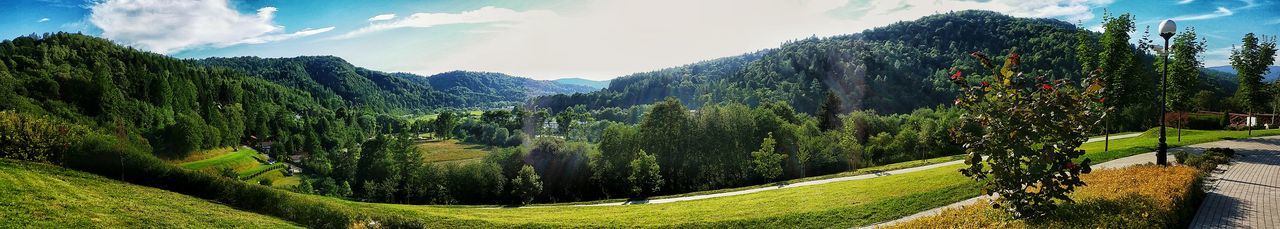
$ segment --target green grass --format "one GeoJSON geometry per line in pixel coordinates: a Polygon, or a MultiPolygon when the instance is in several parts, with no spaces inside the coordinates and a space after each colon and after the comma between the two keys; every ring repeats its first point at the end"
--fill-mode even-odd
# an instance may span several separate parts
{"type": "MultiPolygon", "coordinates": [[[[962,165],[953,165],[933,169],[870,179],[838,182],[828,184],[781,189],[734,196],[651,205],[584,207],[505,208],[483,208],[479,206],[422,206],[347,202],[355,207],[423,219],[491,224],[498,226],[600,227],[613,226],[664,227],[792,227],[800,225],[807,227],[845,227],[865,225],[898,218],[979,195],[980,184],[956,172],[962,165]]],[[[1126,156],[1152,151],[1156,137],[1150,134],[1111,141],[1112,151],[1101,153],[1101,142],[1085,144],[1081,147],[1088,152],[1085,156],[1099,163],[1126,156]]],[[[1169,144],[1173,147],[1215,141],[1227,138],[1246,138],[1245,131],[1204,131],[1184,130],[1182,142],[1177,142],[1175,137],[1170,137],[1169,144]]],[[[954,160],[957,157],[944,157],[921,161],[914,161],[840,174],[833,174],[825,177],[849,176],[874,170],[889,170],[954,160]]],[[[1280,130],[1255,130],[1253,136],[1260,136],[1280,134],[1280,130]]],[[[705,194],[750,188],[742,188],[679,195],[705,194]]],[[[825,178],[813,177],[792,182],[825,178]]]]}
{"type": "MultiPolygon", "coordinates": [[[[1082,158],[1089,158],[1094,162],[1098,163],[1139,154],[1156,151],[1156,147],[1158,140],[1158,129],[1153,129],[1145,132],[1141,136],[1112,140],[1110,142],[1110,151],[1104,151],[1104,142],[1094,142],[1083,144],[1079,149],[1086,150],[1086,155],[1082,158]]],[[[1245,138],[1250,137],[1247,131],[1230,131],[1220,130],[1216,131],[1183,129],[1181,141],[1177,140],[1177,129],[1169,128],[1166,131],[1166,144],[1170,148],[1229,139],[1245,138]]],[[[1280,134],[1280,129],[1271,129],[1267,130],[1253,130],[1253,137],[1276,135],[1280,134]]]]}
{"type": "Polygon", "coordinates": [[[736,226],[769,227],[792,227],[798,225],[809,227],[847,227],[868,224],[892,219],[966,199],[978,192],[978,184],[956,172],[960,164],[931,170],[879,178],[791,188],[743,195],[662,204],[592,207],[508,208],[477,208],[351,203],[368,207],[394,210],[399,214],[412,217],[431,218],[445,216],[458,220],[481,220],[501,226],[600,227],[619,226],[674,227],[736,226]]]}
{"type": "Polygon", "coordinates": [[[298,228],[292,223],[275,218],[238,210],[201,199],[154,188],[129,184],[99,176],[48,165],[0,159],[0,219],[0,228],[225,228],[238,227],[261,228],[298,228]]]}
{"type": "Polygon", "coordinates": [[[229,152],[220,156],[197,161],[184,163],[180,164],[181,167],[192,170],[203,171],[224,167],[229,167],[239,171],[251,169],[261,164],[255,157],[258,156],[258,152],[248,147],[240,147],[238,151],[233,152],[229,152]]]}
{"type": "Polygon", "coordinates": [[[238,175],[238,179],[243,180],[247,182],[256,184],[258,180],[264,178],[272,180],[272,187],[278,187],[285,188],[300,183],[300,178],[296,176],[284,176],[283,171],[286,166],[282,163],[278,163],[270,165],[264,164],[259,161],[263,160],[257,151],[249,147],[240,147],[238,151],[234,152],[230,152],[230,148],[225,148],[220,156],[203,156],[207,159],[183,163],[180,166],[187,169],[210,172],[216,172],[216,168],[227,167],[232,168],[238,175]]]}
{"type": "Polygon", "coordinates": [[[423,161],[430,163],[467,160],[482,158],[488,154],[485,146],[472,144],[462,143],[457,140],[431,140],[418,144],[417,147],[423,151],[423,161]]]}

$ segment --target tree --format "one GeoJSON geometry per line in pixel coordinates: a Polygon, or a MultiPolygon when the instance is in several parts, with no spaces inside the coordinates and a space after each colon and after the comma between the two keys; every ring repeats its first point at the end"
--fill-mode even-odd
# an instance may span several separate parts
{"type": "Polygon", "coordinates": [[[782,172],[782,163],[786,156],[783,154],[777,153],[775,147],[775,140],[772,133],[769,133],[767,137],[763,139],[760,149],[751,153],[753,160],[752,167],[755,173],[766,180],[775,180],[782,172]]]}
{"type": "Polygon", "coordinates": [[[825,99],[819,108],[818,114],[819,116],[819,128],[824,131],[835,129],[839,129],[840,125],[839,120],[840,122],[839,116],[842,112],[841,101],[839,97],[833,92],[827,91],[825,99]]]}
{"type": "Polygon", "coordinates": [[[520,205],[530,204],[536,196],[542,192],[543,188],[541,180],[537,173],[534,170],[532,166],[524,165],[520,170],[515,178],[513,178],[511,182],[512,188],[512,195],[518,199],[520,205]]]}
{"type": "Polygon", "coordinates": [[[640,151],[639,137],[636,128],[627,125],[617,124],[612,124],[604,130],[598,147],[600,152],[600,156],[593,158],[593,178],[602,188],[625,192],[627,180],[630,174],[630,163],[634,161],[640,151]]]}
{"type": "MultiPolygon", "coordinates": [[[[1266,38],[1268,37],[1258,38],[1253,33],[1249,33],[1244,36],[1241,46],[1238,49],[1233,46],[1230,62],[1237,73],[1237,78],[1239,85],[1236,93],[1237,99],[1249,113],[1260,109],[1266,104],[1267,96],[1262,80],[1264,75],[1268,73],[1268,68],[1274,61],[1274,56],[1276,52],[1276,41],[1274,37],[1266,38]]],[[[1252,128],[1250,125],[1250,135],[1252,128]]]]}
{"type": "MultiPolygon", "coordinates": [[[[951,79],[962,91],[954,105],[966,113],[961,118],[954,139],[964,145],[969,167],[960,170],[965,175],[984,183],[984,193],[998,194],[999,201],[994,202],[994,207],[1001,208],[1023,218],[1041,216],[1055,207],[1055,200],[1072,201],[1067,195],[1076,187],[1085,185],[1079,176],[1090,171],[1088,158],[1078,165],[1073,160],[1085,153],[1077,148],[1086,141],[1089,128],[1099,122],[1104,110],[1097,101],[1102,90],[1101,84],[1092,75],[1082,80],[1090,85],[1081,91],[1063,80],[1049,80],[1042,77],[1028,77],[1018,73],[1019,55],[1012,51],[1001,68],[989,67],[994,74],[994,81],[972,85],[961,75],[951,79]]],[[[976,52],[972,55],[981,62],[989,62],[983,54],[976,52]]]]}
{"type": "MultiPolygon", "coordinates": [[[[1166,95],[1166,106],[1176,112],[1184,112],[1192,109],[1192,102],[1201,85],[1199,81],[1200,69],[1204,67],[1199,55],[1205,51],[1205,41],[1197,37],[1194,28],[1188,27],[1186,31],[1173,38],[1173,42],[1170,48],[1171,60],[1166,70],[1163,57],[1156,59],[1156,68],[1163,74],[1167,74],[1166,95]]],[[[1181,131],[1185,126],[1185,119],[1178,122],[1178,136],[1179,142],[1181,137],[1181,131]]]]}
{"type": "Polygon", "coordinates": [[[437,138],[445,139],[449,139],[453,137],[454,130],[458,125],[459,121],[454,112],[445,111],[438,114],[434,122],[434,128],[437,138]]]}
{"type": "Polygon", "coordinates": [[[664,182],[656,156],[647,153],[641,150],[638,157],[630,163],[631,173],[628,178],[633,195],[640,196],[645,196],[657,193],[662,187],[664,182]]]}

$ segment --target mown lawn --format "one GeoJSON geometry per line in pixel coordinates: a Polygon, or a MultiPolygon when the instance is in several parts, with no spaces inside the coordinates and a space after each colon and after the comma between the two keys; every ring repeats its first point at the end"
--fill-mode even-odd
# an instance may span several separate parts
{"type": "MultiPolygon", "coordinates": [[[[1153,128],[1140,136],[1115,140],[1110,140],[1110,150],[1104,152],[1104,142],[1094,142],[1083,144],[1080,148],[1086,151],[1086,155],[1080,159],[1089,158],[1098,163],[1134,155],[1156,151],[1156,147],[1158,140],[1158,128],[1153,128]]],[[[1166,143],[1170,148],[1236,138],[1249,138],[1248,131],[1217,131],[1184,129],[1180,142],[1177,137],[1177,129],[1169,128],[1166,132],[1166,143]]],[[[1253,137],[1276,135],[1280,134],[1280,129],[1271,129],[1267,130],[1253,130],[1253,137]]]]}
{"type": "Polygon", "coordinates": [[[290,222],[267,216],[241,211],[201,199],[154,188],[129,184],[99,176],[49,165],[0,159],[0,219],[0,228],[299,228],[290,222]]]}
{"type": "Polygon", "coordinates": [[[962,166],[954,165],[931,170],[879,178],[791,188],[736,196],[661,204],[593,207],[503,208],[478,208],[352,203],[357,205],[392,210],[411,217],[434,218],[443,216],[459,220],[480,220],[502,226],[600,227],[615,226],[678,227],[700,226],[775,227],[793,227],[801,224],[807,227],[848,227],[868,224],[892,219],[966,199],[978,192],[978,184],[956,172],[962,166]]]}
{"type": "Polygon", "coordinates": [[[229,167],[239,171],[250,170],[262,164],[256,159],[258,152],[248,147],[239,147],[239,150],[231,153],[229,149],[222,155],[206,159],[190,162],[180,164],[181,167],[192,170],[205,171],[223,167],[229,167]]]}
{"type": "Polygon", "coordinates": [[[418,144],[417,147],[423,151],[423,160],[429,163],[457,161],[482,158],[488,154],[485,146],[472,144],[462,143],[457,140],[431,140],[418,144]]]}

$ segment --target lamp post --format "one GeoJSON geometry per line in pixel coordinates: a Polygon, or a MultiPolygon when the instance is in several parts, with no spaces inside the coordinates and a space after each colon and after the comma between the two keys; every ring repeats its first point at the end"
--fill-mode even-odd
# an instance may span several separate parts
{"type": "Polygon", "coordinates": [[[1162,165],[1168,165],[1167,158],[1167,150],[1165,125],[1166,127],[1165,118],[1166,114],[1164,109],[1167,105],[1167,78],[1169,70],[1168,67],[1168,54],[1170,51],[1168,41],[1176,32],[1176,23],[1172,20],[1165,20],[1159,24],[1159,35],[1165,39],[1164,50],[1162,54],[1164,56],[1163,71],[1163,77],[1161,81],[1161,100],[1159,112],[1160,112],[1160,132],[1157,155],[1157,164],[1162,165]]]}

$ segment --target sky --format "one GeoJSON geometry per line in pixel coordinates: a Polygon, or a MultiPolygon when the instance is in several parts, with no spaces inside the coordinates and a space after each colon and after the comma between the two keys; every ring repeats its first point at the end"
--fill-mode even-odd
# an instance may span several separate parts
{"type": "Polygon", "coordinates": [[[871,28],[945,12],[972,9],[990,10],[1020,17],[1055,18],[1098,31],[1104,12],[1134,14],[1137,20],[1136,37],[1166,18],[1176,20],[1180,31],[1192,26],[1207,41],[1206,66],[1226,65],[1231,48],[1247,32],[1271,36],[1280,35],[1280,0],[1172,0],[1126,1],[1104,0],[881,0],[645,0],[525,0],[355,1],[333,0],[0,0],[0,40],[29,34],[60,31],[77,32],[106,38],[123,45],[180,58],[244,56],[287,57],[310,55],[331,55],[341,57],[356,65],[375,70],[429,75],[454,70],[489,71],[539,79],[582,78],[599,80],[773,48],[788,40],[856,33],[871,28]]]}

